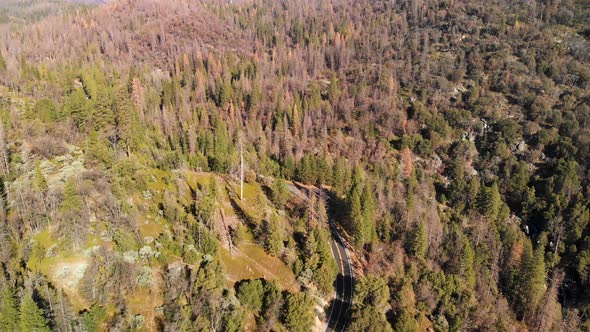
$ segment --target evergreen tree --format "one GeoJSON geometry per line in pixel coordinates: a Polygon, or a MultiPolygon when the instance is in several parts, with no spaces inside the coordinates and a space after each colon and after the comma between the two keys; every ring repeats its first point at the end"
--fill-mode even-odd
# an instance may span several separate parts
{"type": "Polygon", "coordinates": [[[360,249],[364,244],[365,239],[364,236],[364,221],[362,208],[361,197],[360,191],[357,186],[354,186],[349,199],[349,218],[351,225],[352,232],[355,245],[360,249]]]}
{"type": "Polygon", "coordinates": [[[531,312],[535,312],[538,307],[545,292],[545,274],[544,245],[539,245],[535,250],[531,261],[527,265],[527,270],[525,274],[528,280],[527,295],[529,309],[530,307],[531,312]]]}
{"type": "Polygon", "coordinates": [[[519,276],[519,290],[518,294],[519,308],[521,310],[523,315],[525,310],[531,314],[535,312],[544,294],[545,286],[545,274],[544,249],[544,241],[541,241],[537,248],[533,251],[530,241],[526,241],[525,244],[522,259],[521,270],[519,276]]]}
{"type": "Polygon", "coordinates": [[[106,310],[101,306],[95,303],[86,311],[81,315],[81,320],[85,327],[87,331],[92,332],[99,331],[100,324],[106,315],[106,310]]]}
{"type": "Polygon", "coordinates": [[[518,202],[521,198],[527,188],[527,186],[529,179],[529,175],[528,164],[524,161],[520,161],[516,167],[516,170],[510,179],[509,185],[511,193],[512,200],[518,202]]]}
{"type": "Polygon", "coordinates": [[[330,241],[330,234],[328,230],[320,227],[314,230],[316,234],[317,243],[316,250],[319,257],[319,264],[315,270],[313,276],[313,280],[324,294],[327,294],[333,290],[333,284],[338,272],[336,264],[331,252],[330,241]]]}
{"type": "Polygon", "coordinates": [[[462,256],[460,260],[462,265],[462,274],[466,282],[466,285],[469,290],[473,290],[476,282],[476,278],[474,269],[475,259],[475,252],[471,244],[467,238],[463,236],[463,243],[464,241],[463,247],[462,256]]]}
{"type": "Polygon", "coordinates": [[[326,159],[323,155],[319,155],[316,159],[315,163],[314,163],[316,167],[317,180],[318,184],[327,184],[332,182],[332,179],[331,168],[326,159]]]}
{"type": "Polygon", "coordinates": [[[397,318],[394,327],[394,331],[399,332],[410,332],[417,331],[418,329],[418,323],[414,317],[413,315],[412,315],[408,312],[404,310],[397,318]]]}
{"type": "Polygon", "coordinates": [[[37,162],[35,166],[35,170],[33,182],[33,188],[36,192],[41,193],[45,193],[48,188],[48,184],[46,179],[43,173],[39,162],[37,162]]]}
{"type": "Polygon", "coordinates": [[[263,315],[267,320],[274,316],[274,317],[278,317],[282,298],[281,290],[278,285],[276,280],[269,280],[264,283],[264,292],[263,311],[263,315]]]}
{"type": "Polygon", "coordinates": [[[363,177],[363,173],[362,169],[358,164],[354,169],[352,173],[352,177],[350,186],[349,191],[349,196],[354,191],[358,191],[360,192],[362,184],[363,177]]]}
{"type": "Polygon", "coordinates": [[[326,206],[323,199],[318,199],[316,205],[316,213],[319,224],[323,226],[320,227],[324,227],[328,222],[328,216],[326,208],[326,206]]]}
{"type": "Polygon", "coordinates": [[[289,330],[295,332],[305,332],[310,330],[313,325],[315,316],[313,309],[314,306],[311,298],[301,291],[300,293],[292,294],[287,296],[286,306],[284,314],[284,323],[289,330]]]}
{"type": "Polygon", "coordinates": [[[391,327],[385,316],[385,309],[389,300],[389,288],[385,279],[378,277],[371,276],[360,278],[355,288],[355,303],[350,326],[350,331],[373,331],[378,332],[392,331],[391,327]]]}
{"type": "Polygon", "coordinates": [[[225,123],[220,118],[216,118],[214,135],[213,140],[213,152],[210,156],[210,165],[211,169],[217,172],[225,173],[229,171],[230,169],[233,156],[233,149],[231,139],[225,123]]]}
{"type": "Polygon", "coordinates": [[[266,228],[266,237],[265,246],[269,253],[275,256],[279,254],[282,249],[283,245],[283,238],[281,226],[280,224],[281,222],[280,218],[275,214],[273,214],[266,228]]]}
{"type": "Polygon", "coordinates": [[[92,121],[93,129],[99,132],[111,135],[115,124],[115,114],[113,110],[113,105],[111,95],[111,89],[104,84],[97,84],[96,89],[95,96],[93,95],[91,102],[93,110],[92,115],[92,121]]]}
{"type": "Polygon", "coordinates": [[[367,183],[364,189],[362,199],[363,230],[363,243],[372,243],[377,239],[376,230],[376,205],[373,191],[371,185],[367,183]]]}
{"type": "Polygon", "coordinates": [[[289,179],[291,180],[295,178],[296,168],[295,162],[293,158],[292,157],[288,157],[284,162],[281,169],[281,174],[285,179],[289,179]]]}
{"type": "Polygon", "coordinates": [[[86,129],[86,124],[89,119],[89,102],[87,96],[82,88],[77,88],[70,94],[64,103],[64,109],[63,114],[68,115],[72,118],[74,122],[79,129],[86,129]]]}
{"type": "Polygon", "coordinates": [[[0,72],[4,72],[7,68],[6,64],[5,59],[2,54],[1,52],[0,54],[0,72]]]}
{"type": "Polygon", "coordinates": [[[230,332],[238,332],[244,330],[244,324],[246,317],[246,312],[244,309],[231,307],[231,311],[225,313],[223,317],[223,331],[230,332]]]}
{"type": "Polygon", "coordinates": [[[486,216],[495,221],[498,217],[500,210],[502,202],[497,183],[495,180],[491,187],[482,186],[480,192],[478,202],[480,213],[486,216]]]}
{"type": "Polygon", "coordinates": [[[47,324],[47,322],[44,316],[43,310],[40,309],[34,301],[30,292],[28,292],[23,299],[21,303],[20,310],[20,315],[19,326],[21,331],[44,332],[46,331],[49,332],[50,330],[47,324]]]}
{"type": "Polygon", "coordinates": [[[333,190],[340,196],[345,194],[347,186],[347,179],[350,177],[348,171],[346,162],[343,158],[339,158],[334,165],[333,169],[333,173],[332,180],[333,190]]]}
{"type": "Polygon", "coordinates": [[[113,102],[115,111],[115,125],[116,131],[115,136],[116,142],[121,141],[124,145],[127,154],[129,154],[139,134],[135,129],[136,123],[136,114],[133,108],[128,90],[125,86],[121,85],[116,88],[114,95],[115,98],[113,102]]]}
{"type": "Polygon", "coordinates": [[[238,287],[237,294],[238,300],[244,305],[256,312],[260,311],[262,307],[264,294],[264,288],[260,279],[250,280],[242,282],[238,287]]]}
{"type": "Polygon", "coordinates": [[[570,241],[574,242],[582,238],[583,233],[587,226],[590,222],[590,211],[584,202],[584,199],[580,193],[577,203],[571,207],[568,220],[570,221],[571,227],[568,228],[570,241]]]}
{"type": "Polygon", "coordinates": [[[12,288],[6,285],[3,290],[0,305],[0,330],[8,332],[16,332],[20,330],[18,325],[19,319],[19,313],[14,292],[12,288]]]}
{"type": "Polygon", "coordinates": [[[272,198],[273,202],[279,209],[283,209],[289,197],[289,190],[286,183],[283,179],[274,179],[272,186],[272,198]]]}
{"type": "Polygon", "coordinates": [[[94,131],[90,133],[85,153],[85,164],[90,167],[94,167],[98,165],[108,168],[112,167],[113,161],[113,152],[109,146],[109,142],[100,135],[98,131],[94,131]]]}
{"type": "Polygon", "coordinates": [[[52,100],[47,98],[43,98],[36,103],[33,109],[33,116],[39,119],[45,123],[51,122],[59,119],[60,115],[57,110],[57,108],[55,104],[52,100]]]}
{"type": "Polygon", "coordinates": [[[317,177],[315,173],[313,160],[310,155],[305,155],[302,159],[299,166],[298,173],[298,179],[302,182],[308,184],[316,184],[317,177]]]}
{"type": "Polygon", "coordinates": [[[415,205],[414,195],[414,191],[416,186],[416,176],[414,171],[413,170],[411,174],[407,180],[406,187],[406,191],[407,195],[406,202],[408,212],[408,216],[412,215],[415,205]]]}
{"type": "Polygon", "coordinates": [[[215,175],[210,177],[208,187],[207,193],[198,200],[197,205],[197,214],[200,222],[201,222],[211,228],[211,223],[215,212],[215,208],[217,200],[217,183],[215,175]]]}
{"type": "Polygon", "coordinates": [[[64,188],[64,194],[63,192],[64,197],[60,205],[60,211],[64,212],[68,212],[77,211],[81,210],[83,205],[82,199],[78,193],[76,189],[76,183],[74,178],[71,178],[66,181],[64,188]]]}
{"type": "Polygon", "coordinates": [[[427,249],[427,243],[425,227],[424,223],[420,222],[415,230],[410,243],[410,253],[415,257],[420,259],[424,259],[426,255],[427,249]]]}
{"type": "Polygon", "coordinates": [[[379,312],[376,307],[372,306],[364,306],[358,308],[354,310],[352,315],[350,324],[347,328],[347,331],[362,332],[392,332],[393,330],[386,317],[383,313],[379,312]]]}
{"type": "Polygon", "coordinates": [[[305,257],[306,257],[308,261],[316,254],[318,246],[318,242],[316,238],[316,233],[315,229],[314,229],[309,232],[309,233],[305,241],[304,249],[305,257]]]}
{"type": "Polygon", "coordinates": [[[355,287],[355,303],[361,306],[372,306],[382,311],[387,305],[390,297],[390,290],[385,279],[380,277],[372,276],[361,277],[355,287]]]}

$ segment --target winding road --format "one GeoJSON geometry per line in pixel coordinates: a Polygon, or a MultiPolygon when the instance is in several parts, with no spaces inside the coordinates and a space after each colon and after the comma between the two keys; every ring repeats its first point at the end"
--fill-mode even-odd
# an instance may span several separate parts
{"type": "MultiPolygon", "coordinates": [[[[335,283],[335,297],[328,309],[327,316],[327,325],[326,332],[339,331],[344,331],[349,316],[353,298],[354,290],[354,272],[351,259],[347,248],[338,230],[332,221],[328,221],[332,237],[330,245],[332,253],[338,268],[338,274],[335,283]]],[[[292,193],[306,201],[310,200],[300,189],[298,184],[293,184],[289,183],[288,188],[292,193]]],[[[301,186],[318,196],[319,189],[315,187],[301,186]]]]}
{"type": "Polygon", "coordinates": [[[348,252],[340,235],[335,227],[331,223],[330,227],[332,235],[331,248],[334,258],[338,266],[338,275],[336,281],[336,296],[330,307],[328,317],[328,323],[326,331],[344,331],[352,302],[354,289],[354,273],[348,252]]]}

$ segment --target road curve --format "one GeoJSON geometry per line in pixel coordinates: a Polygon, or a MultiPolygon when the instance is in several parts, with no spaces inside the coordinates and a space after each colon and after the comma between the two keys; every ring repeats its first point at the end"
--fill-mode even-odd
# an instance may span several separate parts
{"type": "Polygon", "coordinates": [[[347,321],[352,303],[354,288],[354,272],[348,251],[340,235],[334,226],[330,223],[330,228],[332,236],[331,245],[331,249],[338,268],[338,275],[335,284],[335,297],[328,311],[328,323],[326,329],[327,332],[338,331],[344,331],[347,321]]]}
{"type": "MultiPolygon", "coordinates": [[[[345,244],[340,234],[337,229],[331,221],[329,221],[329,226],[331,233],[331,251],[337,265],[338,273],[335,283],[335,297],[328,309],[327,323],[326,332],[339,331],[344,331],[351,308],[354,291],[354,272],[351,259],[345,244]]],[[[308,195],[303,194],[298,187],[299,184],[289,183],[288,188],[294,195],[305,201],[309,201],[308,195]]],[[[320,196],[318,193],[319,189],[315,187],[305,186],[306,189],[316,195],[320,196]]]]}

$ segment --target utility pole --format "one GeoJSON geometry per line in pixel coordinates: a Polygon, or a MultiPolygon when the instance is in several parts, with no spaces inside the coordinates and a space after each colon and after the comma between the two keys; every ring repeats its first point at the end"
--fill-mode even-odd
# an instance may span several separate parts
{"type": "Polygon", "coordinates": [[[243,201],[243,195],[244,177],[244,168],[243,149],[243,140],[241,132],[240,135],[240,201],[243,201]]]}

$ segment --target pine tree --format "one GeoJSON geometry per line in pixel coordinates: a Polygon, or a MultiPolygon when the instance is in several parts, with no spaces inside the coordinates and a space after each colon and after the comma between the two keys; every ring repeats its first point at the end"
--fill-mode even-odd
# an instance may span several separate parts
{"type": "Polygon", "coordinates": [[[23,299],[21,303],[20,310],[20,315],[19,326],[21,331],[48,332],[51,330],[48,327],[47,322],[44,316],[43,310],[40,309],[34,301],[30,292],[28,292],[23,299]]]}
{"type": "Polygon", "coordinates": [[[411,214],[412,215],[415,205],[414,192],[416,185],[416,176],[414,171],[412,171],[409,176],[406,183],[406,191],[407,195],[406,202],[408,213],[408,218],[411,214]]]}
{"type": "Polygon", "coordinates": [[[462,265],[462,273],[464,278],[466,282],[466,285],[469,290],[473,290],[476,282],[475,275],[474,267],[475,259],[475,252],[471,244],[465,236],[463,239],[464,242],[462,256],[460,260],[462,265]]]}
{"type": "Polygon", "coordinates": [[[411,314],[404,310],[398,317],[395,323],[394,327],[394,331],[398,332],[410,332],[417,331],[418,329],[418,323],[415,318],[411,314]]]}
{"type": "Polygon", "coordinates": [[[582,236],[585,229],[590,222],[590,211],[586,205],[583,198],[581,194],[579,194],[578,201],[575,205],[571,207],[569,214],[569,219],[571,226],[567,229],[569,229],[569,237],[572,242],[579,240],[582,236]]]}
{"type": "Polygon", "coordinates": [[[377,310],[377,308],[373,306],[366,306],[364,307],[360,307],[353,311],[350,324],[347,328],[347,331],[358,332],[389,332],[393,331],[385,315],[377,310]]]}
{"type": "Polygon", "coordinates": [[[298,171],[298,179],[302,182],[308,184],[315,184],[317,178],[315,172],[312,157],[309,155],[305,155],[302,159],[298,171]]]}
{"type": "Polygon", "coordinates": [[[363,230],[364,226],[364,222],[362,206],[360,191],[357,186],[354,186],[349,199],[349,213],[350,227],[352,231],[354,241],[356,246],[360,249],[364,244],[364,234],[363,230]]]}
{"type": "Polygon", "coordinates": [[[377,239],[376,230],[376,205],[373,191],[371,185],[367,183],[364,189],[362,199],[362,212],[364,224],[363,225],[363,241],[366,243],[372,243],[377,239]]]}
{"type": "Polygon", "coordinates": [[[410,253],[416,257],[420,259],[424,259],[426,254],[427,248],[427,243],[425,227],[424,223],[420,222],[414,233],[410,243],[410,253]]]}
{"type": "Polygon", "coordinates": [[[18,325],[19,319],[19,313],[13,288],[6,286],[3,290],[0,305],[0,331],[13,332],[19,331],[19,327],[18,325]]]}
{"type": "Polygon", "coordinates": [[[277,208],[283,209],[288,199],[289,195],[289,191],[286,182],[282,179],[276,179],[272,185],[272,199],[277,208]]]}
{"type": "Polygon", "coordinates": [[[0,71],[2,72],[6,70],[7,68],[6,64],[5,59],[1,53],[0,54],[0,71]]]}
{"type": "Polygon", "coordinates": [[[331,167],[326,159],[323,155],[319,155],[316,159],[315,163],[316,167],[317,180],[318,184],[324,184],[331,183],[332,181],[331,167]]]}
{"type": "Polygon", "coordinates": [[[136,115],[133,108],[128,90],[125,86],[119,85],[115,91],[114,95],[115,99],[113,102],[115,110],[115,126],[116,130],[115,137],[118,143],[119,139],[124,145],[127,155],[129,155],[138,134],[134,129],[136,124],[136,115]]]}
{"type": "Polygon", "coordinates": [[[89,119],[89,102],[87,96],[82,88],[77,88],[74,92],[69,95],[64,104],[64,108],[63,115],[69,115],[79,129],[86,129],[86,124],[89,119]]]}
{"type": "Polygon", "coordinates": [[[92,332],[99,331],[101,321],[105,318],[106,314],[106,310],[101,306],[95,303],[91,307],[90,309],[84,312],[81,316],[81,320],[85,327],[87,331],[92,332]]]}
{"type": "Polygon", "coordinates": [[[221,119],[217,118],[215,124],[215,128],[213,140],[213,152],[210,156],[210,167],[215,171],[224,173],[229,171],[231,166],[232,156],[233,151],[230,136],[225,123],[221,119]]]}
{"type": "Polygon", "coordinates": [[[305,257],[309,258],[310,257],[316,253],[318,245],[316,237],[316,233],[315,230],[311,230],[313,231],[310,231],[305,241],[304,249],[305,257]]]}
{"type": "Polygon", "coordinates": [[[324,200],[322,199],[318,199],[316,205],[316,212],[318,221],[320,225],[327,225],[328,221],[328,216],[324,200]]]}
{"type": "Polygon", "coordinates": [[[284,317],[284,323],[290,331],[299,332],[303,332],[311,330],[314,322],[313,302],[309,296],[302,292],[288,295],[284,317]]]}
{"type": "Polygon", "coordinates": [[[36,192],[40,193],[44,193],[48,188],[48,184],[46,179],[41,169],[40,164],[38,161],[35,166],[35,170],[33,182],[33,188],[36,192]]]}
{"type": "Polygon", "coordinates": [[[371,276],[360,278],[355,288],[355,292],[354,309],[349,330],[354,331],[390,331],[392,330],[386,318],[385,313],[390,296],[390,291],[385,279],[380,277],[371,276]]]}
{"type": "Polygon", "coordinates": [[[5,176],[9,174],[10,172],[9,155],[7,146],[6,131],[5,132],[3,121],[0,121],[0,175],[5,176]]]}
{"type": "Polygon", "coordinates": [[[342,195],[345,193],[347,173],[346,175],[346,163],[343,158],[338,159],[333,168],[332,184],[334,190],[338,195],[342,195]]]}
{"type": "Polygon", "coordinates": [[[64,190],[64,194],[63,192],[64,198],[60,205],[60,211],[65,212],[78,211],[82,209],[82,203],[83,205],[82,199],[77,192],[76,188],[76,184],[75,179],[71,178],[65,183],[64,190]]]}
{"type": "Polygon", "coordinates": [[[496,220],[498,216],[502,202],[497,183],[495,180],[491,187],[482,186],[480,190],[478,201],[478,205],[480,213],[488,217],[492,220],[496,220]]]}
{"type": "Polygon", "coordinates": [[[206,195],[200,198],[197,204],[197,210],[199,221],[210,227],[212,226],[211,223],[215,212],[215,208],[217,200],[217,183],[216,178],[213,174],[210,178],[206,195]]]}
{"type": "Polygon", "coordinates": [[[96,92],[93,93],[91,103],[93,108],[92,117],[92,121],[93,129],[100,132],[110,134],[112,133],[115,123],[115,114],[113,110],[113,105],[111,95],[111,89],[105,84],[101,83],[96,85],[96,92]]]}
{"type": "Polygon", "coordinates": [[[280,219],[275,213],[273,215],[268,223],[267,227],[267,232],[266,237],[265,246],[269,253],[273,255],[278,255],[283,247],[283,237],[280,223],[280,219]]]}
{"type": "Polygon", "coordinates": [[[113,152],[108,145],[110,143],[105,139],[96,131],[92,131],[89,136],[87,145],[85,153],[85,164],[89,165],[90,167],[94,167],[98,165],[101,165],[108,168],[112,165],[113,161],[113,152]]]}
{"type": "Polygon", "coordinates": [[[296,172],[296,167],[294,159],[292,157],[288,157],[283,164],[281,170],[281,174],[284,178],[289,179],[294,179],[296,172]]]}
{"type": "Polygon", "coordinates": [[[260,279],[250,280],[242,282],[238,287],[237,293],[237,297],[242,304],[248,307],[256,312],[260,311],[262,307],[264,298],[264,288],[262,283],[260,279]]]}
{"type": "Polygon", "coordinates": [[[528,305],[532,313],[535,312],[545,292],[545,272],[544,249],[544,245],[540,245],[535,249],[531,264],[528,265],[528,270],[526,274],[528,281],[528,305]]]}
{"type": "Polygon", "coordinates": [[[545,280],[544,241],[542,240],[538,247],[533,251],[530,241],[526,241],[523,252],[522,259],[521,269],[519,277],[519,298],[517,298],[519,305],[518,307],[530,314],[533,314],[537,308],[544,294],[545,288],[545,280]]]}
{"type": "Polygon", "coordinates": [[[354,169],[352,173],[352,178],[349,191],[349,194],[356,190],[360,191],[361,189],[362,184],[363,172],[360,166],[357,165],[354,169]]]}

